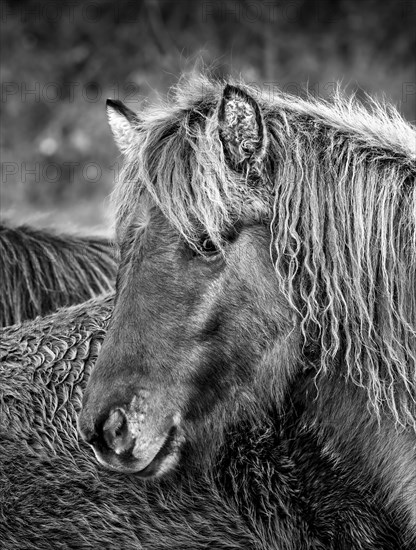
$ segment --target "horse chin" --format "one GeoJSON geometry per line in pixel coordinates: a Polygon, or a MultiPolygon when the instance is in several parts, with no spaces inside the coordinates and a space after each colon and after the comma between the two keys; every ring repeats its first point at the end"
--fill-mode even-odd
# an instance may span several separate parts
{"type": "Polygon", "coordinates": [[[171,430],[160,448],[153,458],[143,467],[143,462],[138,459],[132,454],[123,453],[119,455],[108,449],[103,449],[99,450],[93,447],[94,452],[97,460],[101,465],[110,470],[128,474],[134,474],[142,478],[154,478],[159,477],[170,471],[176,466],[179,461],[180,449],[183,443],[184,438],[175,425],[171,430]]]}

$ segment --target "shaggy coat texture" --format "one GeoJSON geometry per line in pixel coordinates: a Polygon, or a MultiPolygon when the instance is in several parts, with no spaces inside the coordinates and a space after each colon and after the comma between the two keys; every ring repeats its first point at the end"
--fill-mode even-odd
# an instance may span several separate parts
{"type": "MultiPolygon", "coordinates": [[[[416,425],[416,131],[392,106],[372,102],[366,107],[339,94],[330,102],[309,98],[305,100],[281,93],[271,98],[242,83],[237,86],[255,105],[260,120],[263,148],[239,175],[229,163],[230,145],[224,146],[224,131],[219,112],[225,84],[202,78],[178,87],[175,100],[131,117],[130,137],[124,141],[125,168],[113,195],[119,241],[123,241],[124,231],[129,224],[140,225],[139,213],[149,196],[175,228],[194,246],[198,245],[202,229],[221,250],[224,246],[224,234],[236,223],[264,223],[270,229],[277,278],[286,297],[297,313],[305,343],[321,349],[319,371],[329,372],[335,360],[341,356],[349,377],[356,383],[367,388],[371,404],[377,414],[387,407],[400,425],[416,425]]],[[[243,121],[242,136],[225,136],[228,143],[240,139],[241,164],[255,146],[247,127],[255,122],[247,116],[243,121]]],[[[232,108],[227,118],[237,119],[232,108]]]]}
{"type": "Polygon", "coordinates": [[[56,234],[50,231],[37,229],[26,226],[14,227],[1,223],[0,228],[0,326],[7,326],[50,313],[61,307],[79,303],[114,289],[116,266],[115,254],[112,244],[106,239],[98,237],[81,237],[73,235],[56,234]]]}
{"type": "Polygon", "coordinates": [[[60,311],[46,318],[3,329],[0,335],[0,539],[3,550],[113,549],[134,550],[311,550],[396,550],[406,548],[394,517],[386,515],[371,486],[351,471],[347,460],[335,457],[318,439],[315,426],[301,396],[314,386],[312,372],[295,382],[282,415],[271,409],[255,424],[237,424],[230,429],[221,448],[215,450],[215,459],[209,471],[192,467],[193,449],[189,450],[189,463],[161,480],[144,482],[135,476],[106,471],[97,464],[91,450],[78,440],[76,418],[81,406],[82,393],[99,352],[112,310],[112,297],[108,296],[60,311]]]}
{"type": "MultiPolygon", "coordinates": [[[[202,423],[207,441],[221,441],[231,422],[243,419],[256,426],[257,412],[279,406],[286,412],[288,397],[302,404],[305,426],[314,426],[317,447],[355,483],[369,495],[368,505],[378,502],[396,518],[414,541],[416,532],[416,132],[393,108],[373,103],[366,107],[337,95],[330,103],[278,94],[271,98],[243,84],[230,85],[201,79],[179,89],[175,100],[134,116],[117,103],[109,106],[110,126],[125,157],[125,168],[114,194],[118,240],[121,245],[121,263],[113,318],[94,372],[86,390],[80,423],[85,439],[96,445],[97,458],[116,468],[137,464],[136,472],[146,472],[143,448],[162,431],[167,415],[180,417],[174,428],[190,441],[202,423]],[[136,408],[141,420],[139,436],[134,433],[134,449],[126,461],[115,438],[107,440],[109,418],[144,387],[150,388],[147,403],[136,408]]],[[[353,549],[358,543],[362,522],[357,524],[353,549]]],[[[343,507],[340,494],[333,507],[343,507]]]]}

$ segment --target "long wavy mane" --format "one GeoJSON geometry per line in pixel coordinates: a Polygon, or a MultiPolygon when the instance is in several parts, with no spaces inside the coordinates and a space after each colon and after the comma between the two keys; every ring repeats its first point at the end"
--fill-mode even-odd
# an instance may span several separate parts
{"type": "Polygon", "coordinates": [[[76,304],[106,292],[110,292],[114,287],[117,266],[114,247],[108,239],[97,237],[81,237],[74,235],[56,234],[50,231],[32,228],[27,226],[15,227],[1,223],[0,228],[0,315],[0,326],[6,326],[52,312],[60,307],[76,304]]]}
{"type": "Polygon", "coordinates": [[[224,228],[240,218],[257,219],[268,223],[272,236],[271,255],[275,260],[276,274],[282,290],[298,314],[306,351],[318,354],[317,373],[330,373],[340,368],[340,373],[367,389],[370,402],[378,416],[387,408],[401,425],[416,425],[416,137],[414,129],[402,119],[394,108],[372,101],[365,107],[339,93],[329,102],[309,98],[305,100],[282,94],[269,98],[242,84],[237,84],[259,102],[269,133],[268,154],[255,186],[228,166],[219,136],[217,110],[224,85],[201,78],[178,88],[175,102],[137,116],[137,138],[127,151],[125,172],[114,192],[117,230],[121,233],[126,222],[140,212],[140,203],[150,197],[162,210],[173,225],[192,243],[203,227],[217,245],[221,246],[224,228]]]}

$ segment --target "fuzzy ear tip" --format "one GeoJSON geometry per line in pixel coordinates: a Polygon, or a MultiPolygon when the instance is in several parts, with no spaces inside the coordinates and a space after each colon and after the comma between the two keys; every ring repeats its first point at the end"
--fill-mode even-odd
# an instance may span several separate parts
{"type": "Polygon", "coordinates": [[[121,101],[108,98],[106,101],[106,108],[109,109],[115,109],[119,111],[120,111],[123,105],[121,101]]]}
{"type": "Polygon", "coordinates": [[[106,104],[107,116],[111,118],[114,114],[122,116],[127,119],[128,122],[132,123],[136,123],[137,119],[136,113],[130,109],[121,101],[117,99],[107,99],[106,104]]]}
{"type": "Polygon", "coordinates": [[[255,99],[245,89],[235,85],[227,83],[223,90],[222,104],[223,105],[229,101],[237,98],[241,100],[248,105],[258,113],[260,109],[255,99]]]}
{"type": "Polygon", "coordinates": [[[223,98],[226,100],[230,99],[231,97],[236,95],[240,96],[244,95],[242,90],[238,87],[232,84],[228,83],[227,83],[224,88],[223,93],[223,98]]]}

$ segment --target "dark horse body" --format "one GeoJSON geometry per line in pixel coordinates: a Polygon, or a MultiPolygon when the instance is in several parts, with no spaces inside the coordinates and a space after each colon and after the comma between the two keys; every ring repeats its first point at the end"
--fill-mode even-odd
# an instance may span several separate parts
{"type": "MultiPolygon", "coordinates": [[[[344,472],[345,482],[361,491],[368,507],[377,501],[380,512],[396,520],[405,539],[414,545],[416,532],[416,242],[415,131],[393,111],[375,105],[372,112],[336,97],[333,105],[283,96],[256,100],[254,91],[244,86],[221,85],[202,80],[179,92],[176,104],[136,116],[118,102],[110,102],[108,113],[114,136],[126,158],[125,174],[114,194],[121,256],[115,307],[105,341],[86,390],[79,425],[81,434],[93,447],[98,460],[111,469],[145,478],[172,474],[177,468],[211,470],[218,452],[233,426],[247,425],[254,431],[274,409],[282,413],[283,422],[295,409],[296,425],[313,430],[319,457],[344,472]]],[[[341,536],[337,548],[381,547],[361,534],[368,522],[351,509],[348,539],[341,536]]],[[[252,504],[250,510],[275,518],[280,509],[274,499],[252,504]]],[[[284,548],[275,522],[262,533],[274,548],[284,548]]],[[[329,506],[335,516],[349,499],[339,492],[329,506]]],[[[315,546],[303,532],[296,548],[315,546]]],[[[320,494],[319,483],[308,493],[308,499],[320,494]]],[[[267,491],[267,480],[261,479],[257,491],[267,491]]],[[[313,469],[313,459],[304,467],[313,469]]]]}
{"type": "Polygon", "coordinates": [[[46,318],[3,329],[0,334],[0,539],[3,550],[114,549],[133,550],[259,550],[362,549],[393,550],[406,547],[400,531],[400,522],[385,512],[374,488],[345,461],[335,459],[332,451],[319,442],[319,431],[301,399],[308,377],[293,384],[290,397],[284,405],[285,415],[271,410],[259,417],[256,424],[244,422],[231,425],[222,443],[213,453],[210,469],[199,468],[192,457],[197,449],[189,446],[190,461],[179,464],[177,469],[158,481],[144,482],[135,475],[106,471],[97,464],[89,447],[78,439],[76,427],[83,391],[100,350],[112,310],[112,296],[60,311],[46,318]]]}
{"type": "Polygon", "coordinates": [[[116,263],[113,245],[106,238],[59,234],[26,226],[15,227],[2,223],[0,227],[0,326],[7,326],[50,313],[59,308],[83,302],[93,297],[112,290],[114,286],[116,270],[116,263]]]}

